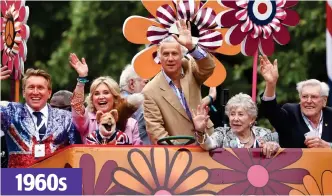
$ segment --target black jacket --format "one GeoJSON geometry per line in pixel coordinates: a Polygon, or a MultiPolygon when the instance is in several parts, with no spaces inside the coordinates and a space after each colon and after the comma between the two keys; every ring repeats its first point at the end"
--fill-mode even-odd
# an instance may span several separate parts
{"type": "MultiPolygon", "coordinates": [[[[304,134],[310,131],[303,118],[301,114],[300,105],[292,103],[287,103],[282,106],[278,105],[276,99],[270,101],[266,101],[262,100],[262,94],[261,99],[260,114],[268,119],[279,135],[279,143],[282,148],[306,148],[306,145],[304,144],[305,138],[304,134]]],[[[323,129],[321,138],[327,142],[332,142],[332,108],[328,107],[323,107],[323,129]]]]}

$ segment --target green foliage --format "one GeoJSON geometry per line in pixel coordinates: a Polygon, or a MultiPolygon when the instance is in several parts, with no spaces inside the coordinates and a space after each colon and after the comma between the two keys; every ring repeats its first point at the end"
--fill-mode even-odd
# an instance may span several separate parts
{"type": "MultiPolygon", "coordinates": [[[[28,58],[25,64],[26,68],[35,67],[45,69],[52,74],[54,91],[65,89],[72,91],[76,83],[77,75],[68,62],[69,53],[74,52],[80,57],[85,57],[89,67],[89,74],[90,80],[102,75],[109,75],[118,80],[122,69],[126,64],[130,63],[133,56],[144,47],[128,42],[122,34],[122,27],[126,18],[132,15],[148,16],[148,13],[139,1],[113,2],[101,1],[43,2],[27,1],[30,11],[28,23],[31,29],[31,33],[28,43],[28,58]]],[[[298,101],[298,96],[295,88],[298,81],[310,78],[316,78],[327,82],[326,66],[325,31],[325,1],[300,1],[295,8],[301,18],[300,24],[296,27],[290,27],[291,41],[285,46],[276,45],[275,52],[270,60],[278,59],[280,77],[279,77],[277,93],[279,103],[298,101]]],[[[216,55],[226,68],[228,74],[224,83],[219,88],[229,88],[231,96],[240,92],[251,94],[252,68],[252,57],[245,57],[241,54],[233,56],[216,55]]],[[[9,82],[5,81],[1,84],[2,99],[8,99],[9,82]]],[[[258,95],[264,91],[264,84],[260,75],[258,75],[258,95]]]]}

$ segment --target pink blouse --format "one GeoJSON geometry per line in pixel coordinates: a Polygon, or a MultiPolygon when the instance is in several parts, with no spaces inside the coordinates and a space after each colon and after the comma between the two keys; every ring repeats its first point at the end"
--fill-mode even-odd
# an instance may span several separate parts
{"type": "MultiPolygon", "coordinates": [[[[73,122],[77,129],[80,133],[82,138],[82,141],[85,145],[86,141],[86,137],[98,128],[98,124],[97,123],[95,114],[87,111],[87,109],[86,108],[84,116],[79,115],[75,110],[72,110],[73,122]]],[[[130,140],[130,142],[134,145],[140,145],[143,143],[142,142],[139,136],[138,126],[138,122],[134,119],[133,118],[129,118],[127,122],[125,131],[124,131],[128,136],[130,140]]]]}

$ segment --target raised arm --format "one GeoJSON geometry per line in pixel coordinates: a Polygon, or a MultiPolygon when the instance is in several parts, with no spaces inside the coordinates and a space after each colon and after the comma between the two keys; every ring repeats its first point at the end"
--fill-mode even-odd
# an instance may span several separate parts
{"type": "Polygon", "coordinates": [[[1,67],[0,73],[1,71],[0,76],[0,80],[4,80],[9,78],[12,71],[10,70],[9,70],[7,66],[2,66],[4,67],[1,67]]]}
{"type": "Polygon", "coordinates": [[[189,20],[186,24],[185,20],[178,20],[180,21],[176,21],[176,25],[179,32],[179,37],[173,34],[173,36],[182,46],[186,47],[189,53],[195,60],[196,61],[192,63],[188,66],[191,66],[193,71],[194,76],[196,80],[199,84],[203,84],[212,74],[215,67],[215,64],[211,55],[205,51],[197,45],[194,44],[191,33],[191,26],[189,20]]]}
{"type": "Polygon", "coordinates": [[[266,56],[260,56],[260,71],[265,81],[265,86],[264,96],[268,98],[271,98],[275,96],[276,89],[276,85],[278,80],[279,75],[278,72],[278,66],[277,59],[275,59],[273,64],[270,62],[266,56]]]}
{"type": "Polygon", "coordinates": [[[75,89],[73,93],[73,96],[71,101],[73,120],[74,125],[76,126],[78,130],[81,134],[83,136],[87,134],[89,130],[88,128],[89,124],[89,119],[88,114],[85,110],[84,101],[84,86],[87,81],[86,76],[87,78],[88,72],[88,67],[84,58],[83,57],[81,62],[74,53],[71,53],[69,59],[70,65],[75,69],[78,74],[79,78],[77,80],[77,84],[75,89]]]}
{"type": "Polygon", "coordinates": [[[208,112],[208,106],[202,105],[198,105],[195,113],[194,109],[192,112],[194,125],[195,127],[195,132],[196,140],[204,150],[209,150],[217,148],[222,147],[223,136],[223,132],[221,131],[216,131],[210,136],[206,133],[207,125],[209,119],[208,112]]]}
{"type": "Polygon", "coordinates": [[[260,71],[265,81],[265,90],[262,96],[261,97],[261,102],[260,113],[269,120],[273,127],[279,132],[284,130],[283,126],[287,126],[287,121],[289,120],[288,116],[288,112],[277,104],[276,97],[276,86],[278,79],[279,76],[278,71],[278,64],[276,59],[273,64],[270,62],[266,56],[260,56],[260,71]]]}

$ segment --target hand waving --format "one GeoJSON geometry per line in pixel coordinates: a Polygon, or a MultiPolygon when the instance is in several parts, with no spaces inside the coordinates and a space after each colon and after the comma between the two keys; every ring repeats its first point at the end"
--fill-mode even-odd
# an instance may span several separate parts
{"type": "Polygon", "coordinates": [[[69,62],[71,65],[76,71],[78,73],[79,77],[86,77],[88,74],[88,64],[87,66],[86,62],[84,58],[82,58],[82,62],[79,60],[75,53],[71,53],[69,57],[69,62]]]}
{"type": "Polygon", "coordinates": [[[4,80],[9,78],[12,71],[7,69],[9,68],[7,66],[3,66],[2,68],[1,66],[0,80],[4,80]]]}
{"type": "Polygon", "coordinates": [[[200,132],[204,132],[207,126],[208,121],[209,119],[208,112],[208,108],[207,106],[199,105],[197,106],[197,110],[196,114],[195,111],[192,111],[193,120],[195,128],[195,130],[200,132]]]}
{"type": "Polygon", "coordinates": [[[273,64],[270,62],[266,56],[261,56],[259,57],[260,63],[260,71],[266,82],[272,84],[276,85],[279,76],[278,71],[278,66],[277,59],[275,59],[273,64]]]}
{"type": "Polygon", "coordinates": [[[189,50],[192,50],[194,47],[192,39],[191,30],[190,22],[189,20],[186,24],[186,21],[182,19],[178,20],[180,21],[176,21],[176,25],[179,32],[179,37],[175,36],[177,35],[172,35],[177,41],[180,44],[184,46],[189,50]]]}

